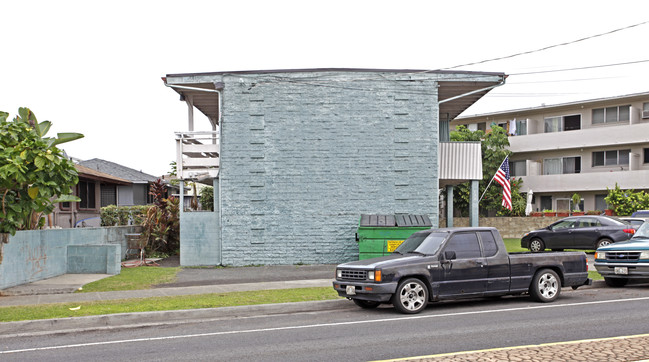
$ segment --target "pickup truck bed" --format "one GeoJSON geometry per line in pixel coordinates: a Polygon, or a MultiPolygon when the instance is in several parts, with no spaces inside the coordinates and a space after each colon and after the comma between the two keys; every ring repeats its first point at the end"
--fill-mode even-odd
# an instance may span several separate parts
{"type": "Polygon", "coordinates": [[[425,230],[414,234],[403,243],[392,255],[342,264],[337,267],[334,289],[341,295],[350,299],[363,308],[373,308],[382,303],[390,303],[403,313],[417,313],[424,309],[428,302],[449,299],[529,293],[535,300],[549,303],[558,297],[562,286],[578,287],[592,282],[588,277],[586,256],[583,252],[517,253],[508,254],[499,233],[495,228],[480,227],[476,228],[454,228],[425,230]]]}

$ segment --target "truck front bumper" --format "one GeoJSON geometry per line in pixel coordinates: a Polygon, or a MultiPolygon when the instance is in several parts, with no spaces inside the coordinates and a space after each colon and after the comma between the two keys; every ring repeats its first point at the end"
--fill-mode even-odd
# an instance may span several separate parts
{"type": "Polygon", "coordinates": [[[649,279],[649,263],[630,263],[608,262],[601,261],[603,262],[595,262],[594,265],[598,273],[599,273],[604,277],[638,279],[649,279]]]}
{"type": "Polygon", "coordinates": [[[346,298],[363,300],[381,302],[388,302],[397,289],[397,282],[381,283],[369,283],[350,281],[339,281],[337,280],[332,283],[334,288],[338,293],[338,295],[346,298]]]}

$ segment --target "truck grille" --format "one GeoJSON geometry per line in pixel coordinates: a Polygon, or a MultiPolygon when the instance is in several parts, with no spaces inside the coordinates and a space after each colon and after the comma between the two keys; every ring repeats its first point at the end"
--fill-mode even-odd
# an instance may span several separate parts
{"type": "Polygon", "coordinates": [[[617,251],[615,252],[606,252],[606,258],[607,260],[616,261],[638,261],[640,256],[641,252],[625,252],[617,251]]]}
{"type": "Polygon", "coordinates": [[[340,279],[349,280],[366,280],[367,278],[367,271],[361,270],[342,270],[342,278],[340,279]]]}

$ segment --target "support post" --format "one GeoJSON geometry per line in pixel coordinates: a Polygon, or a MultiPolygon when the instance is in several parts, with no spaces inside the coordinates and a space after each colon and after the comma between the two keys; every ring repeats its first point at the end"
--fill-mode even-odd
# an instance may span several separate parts
{"type": "Polygon", "coordinates": [[[452,227],[454,226],[453,215],[453,207],[454,187],[453,185],[450,185],[446,186],[446,226],[448,227],[452,227]]]}
{"type": "Polygon", "coordinates": [[[469,212],[469,223],[471,227],[479,227],[479,222],[478,218],[479,216],[479,201],[478,197],[479,191],[479,180],[470,180],[470,189],[469,212]]]}

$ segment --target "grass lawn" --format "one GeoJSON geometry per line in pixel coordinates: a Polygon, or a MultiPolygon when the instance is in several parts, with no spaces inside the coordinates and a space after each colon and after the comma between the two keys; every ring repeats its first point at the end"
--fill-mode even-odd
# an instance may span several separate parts
{"type": "Polygon", "coordinates": [[[177,273],[182,269],[179,267],[173,268],[151,267],[136,267],[134,268],[122,268],[120,274],[87,284],[83,288],[80,292],[93,292],[114,291],[133,290],[150,289],[153,285],[165,283],[169,283],[175,281],[177,273]]]}
{"type": "Polygon", "coordinates": [[[142,298],[93,302],[45,304],[41,305],[5,307],[0,307],[0,322],[74,317],[109,314],[138,312],[210,308],[247,305],[329,300],[340,298],[331,287],[323,287],[319,288],[306,288],[223,293],[166,297],[142,298]]]}

